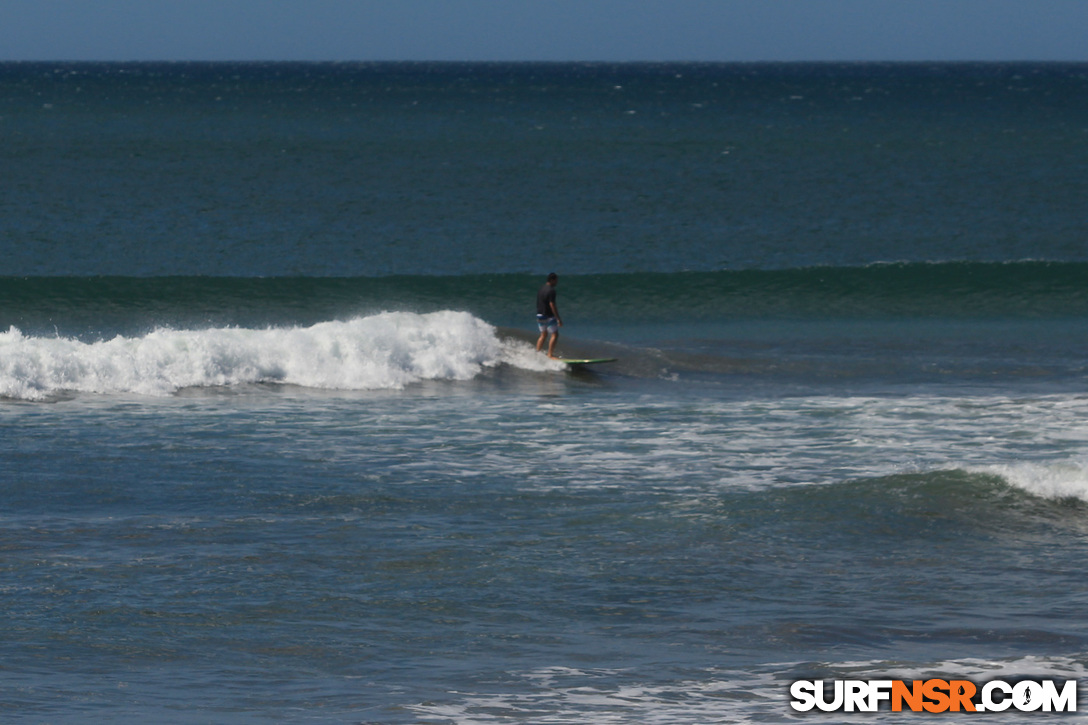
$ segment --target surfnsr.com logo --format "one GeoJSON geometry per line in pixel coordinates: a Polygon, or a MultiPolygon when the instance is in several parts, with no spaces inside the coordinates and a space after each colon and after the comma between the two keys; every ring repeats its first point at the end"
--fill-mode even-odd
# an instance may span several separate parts
{"type": "Polygon", "coordinates": [[[1077,682],[1069,679],[1060,685],[1055,680],[1021,680],[1014,682],[995,680],[978,685],[971,681],[934,679],[906,681],[905,680],[868,680],[801,680],[793,682],[790,688],[791,706],[795,711],[806,712],[815,709],[822,711],[873,712],[880,710],[938,713],[951,712],[999,712],[1010,710],[1025,712],[1077,712],[1077,682]]]}

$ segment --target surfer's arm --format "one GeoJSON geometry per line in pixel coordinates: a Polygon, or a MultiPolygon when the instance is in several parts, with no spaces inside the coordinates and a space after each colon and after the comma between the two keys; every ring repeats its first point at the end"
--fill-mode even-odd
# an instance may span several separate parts
{"type": "Polygon", "coordinates": [[[558,312],[557,306],[554,301],[548,303],[554,316],[559,326],[562,326],[563,324],[561,317],[558,312]]]}

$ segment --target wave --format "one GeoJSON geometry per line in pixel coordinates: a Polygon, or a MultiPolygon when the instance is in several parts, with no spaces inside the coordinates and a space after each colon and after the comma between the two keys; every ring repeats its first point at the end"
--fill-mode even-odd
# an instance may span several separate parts
{"type": "Polygon", "coordinates": [[[1043,499],[1063,501],[1074,500],[1088,502],[1088,461],[1071,459],[1046,463],[1030,463],[1026,462],[998,465],[977,469],[978,473],[996,475],[1011,486],[1043,499]]]}
{"type": "Polygon", "coordinates": [[[395,389],[426,380],[468,380],[486,368],[505,364],[540,370],[560,367],[537,355],[527,343],[500,339],[494,327],[465,312],[443,311],[429,314],[394,312],[342,321],[326,321],[311,326],[260,329],[216,328],[201,330],[158,329],[138,337],[119,336],[89,343],[70,337],[30,337],[13,327],[0,335],[0,395],[10,399],[43,400],[64,392],[115,394],[169,395],[183,388],[271,383],[340,390],[395,389]]]}
{"type": "Polygon", "coordinates": [[[856,267],[810,267],[789,269],[595,276],[578,281],[579,303],[609,316],[654,315],[657,309],[670,316],[682,310],[687,319],[742,318],[860,318],[893,317],[967,318],[1006,317],[1024,318],[1088,316],[1088,291],[1083,282],[1088,274],[1088,263],[1025,261],[999,263],[969,262],[911,263],[882,263],[856,267]]]}
{"type": "MultiPolygon", "coordinates": [[[[626,323],[775,318],[798,319],[912,317],[947,318],[1074,318],[1088,316],[1088,263],[1023,261],[1002,263],[962,262],[877,264],[861,267],[815,267],[775,270],[577,275],[561,271],[560,302],[566,318],[583,322],[626,323]]],[[[55,333],[87,339],[136,334],[159,328],[305,326],[332,319],[349,319],[393,310],[420,313],[462,309],[495,325],[530,327],[540,275],[501,274],[495,275],[443,276],[260,278],[187,277],[4,278],[0,287],[0,330],[13,326],[32,334],[55,333]]]]}
{"type": "Polygon", "coordinates": [[[797,525],[821,528],[840,525],[844,521],[854,521],[852,531],[842,531],[844,537],[868,535],[924,538],[939,530],[973,531],[988,535],[998,531],[1006,540],[1053,527],[1080,532],[1085,530],[1084,512],[1088,503],[1088,463],[1054,461],[1044,462],[946,467],[845,480],[825,485],[797,485],[758,495],[768,518],[794,515],[797,525]]]}
{"type": "Polygon", "coordinates": [[[1088,503],[1088,459],[1069,458],[1059,460],[978,465],[955,469],[896,475],[870,480],[881,496],[891,496],[899,500],[915,497],[919,500],[939,500],[950,508],[984,502],[988,504],[1004,502],[1015,508],[1051,504],[1077,504],[1079,511],[1083,503],[1088,503]]]}
{"type": "Polygon", "coordinates": [[[1064,460],[978,465],[916,473],[906,473],[843,483],[851,497],[870,497],[888,502],[920,504],[924,507],[939,500],[944,508],[951,509],[983,503],[988,505],[1001,502],[1017,507],[1049,502],[1059,504],[1074,502],[1088,503],[1088,460],[1064,460]]]}

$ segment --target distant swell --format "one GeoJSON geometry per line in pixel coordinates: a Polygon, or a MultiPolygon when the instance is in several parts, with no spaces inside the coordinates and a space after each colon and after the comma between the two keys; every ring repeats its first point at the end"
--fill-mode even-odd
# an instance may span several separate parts
{"type": "MultiPolygon", "coordinates": [[[[593,276],[580,281],[578,303],[612,317],[630,315],[632,293],[643,302],[632,308],[640,317],[662,311],[671,316],[682,310],[684,319],[780,317],[817,319],[831,317],[863,318],[868,317],[1002,317],[1025,318],[1088,315],[1088,264],[1076,262],[947,262],[935,263],[885,263],[854,267],[809,267],[792,269],[593,276]]],[[[566,292],[573,295],[573,284],[567,285],[566,292]]]]}
{"type": "MultiPolygon", "coordinates": [[[[1088,316],[1088,262],[1000,262],[887,263],[856,267],[809,267],[796,269],[581,275],[575,270],[561,270],[560,304],[566,318],[575,323],[677,322],[772,317],[802,319],[899,317],[974,318],[1064,318],[1088,316]]],[[[13,326],[30,335],[53,334],[91,340],[123,335],[137,336],[158,328],[309,326],[328,320],[354,319],[392,310],[427,313],[453,309],[465,310],[491,324],[531,328],[539,274],[449,276],[228,278],[224,277],[40,277],[0,279],[0,330],[13,326]]]]}
{"type": "Polygon", "coordinates": [[[301,327],[256,329],[218,328],[203,330],[160,329],[138,337],[119,336],[91,343],[64,337],[27,337],[15,327],[0,335],[0,396],[34,401],[67,391],[107,394],[118,393],[169,395],[183,388],[264,383],[280,383],[316,388],[351,390],[394,389],[425,380],[468,380],[485,368],[505,362],[543,368],[548,363],[536,360],[530,347],[499,340],[493,327],[467,313],[446,311],[422,315],[397,312],[301,327]]]}

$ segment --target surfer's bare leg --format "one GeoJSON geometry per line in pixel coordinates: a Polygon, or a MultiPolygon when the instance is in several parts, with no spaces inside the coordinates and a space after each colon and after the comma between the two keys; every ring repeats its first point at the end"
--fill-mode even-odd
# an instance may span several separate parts
{"type": "Polygon", "coordinates": [[[547,335],[547,330],[542,330],[536,344],[536,349],[539,353],[542,349],[547,335]]]}
{"type": "Polygon", "coordinates": [[[551,358],[555,358],[555,349],[559,334],[557,330],[556,332],[552,333],[548,346],[548,356],[551,358]]]}

